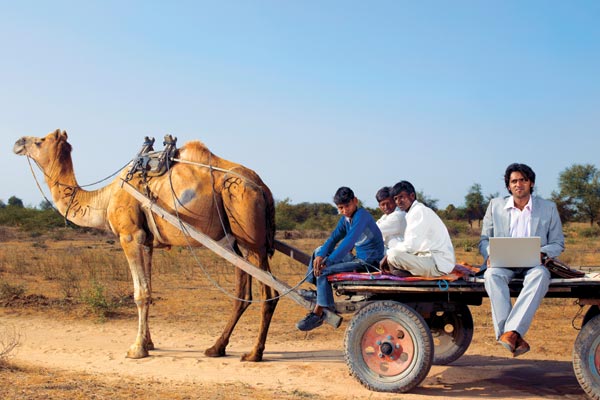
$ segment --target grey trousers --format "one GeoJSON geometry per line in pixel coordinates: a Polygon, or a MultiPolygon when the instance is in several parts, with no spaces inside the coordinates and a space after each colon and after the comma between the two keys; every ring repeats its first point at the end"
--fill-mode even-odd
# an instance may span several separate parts
{"type": "Polygon", "coordinates": [[[494,328],[497,340],[504,332],[515,331],[524,336],[530,327],[532,320],[548,289],[550,281],[550,273],[544,265],[526,269],[500,268],[488,268],[484,274],[486,291],[490,299],[494,328]],[[508,284],[516,275],[523,273],[523,288],[512,306],[508,284]]]}

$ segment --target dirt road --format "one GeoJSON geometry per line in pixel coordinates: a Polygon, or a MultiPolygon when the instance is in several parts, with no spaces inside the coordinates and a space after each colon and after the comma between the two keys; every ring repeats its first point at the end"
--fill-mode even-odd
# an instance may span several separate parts
{"type": "MultiPolygon", "coordinates": [[[[121,320],[98,323],[79,320],[64,320],[38,315],[26,315],[0,310],[0,326],[14,326],[21,336],[21,344],[14,355],[14,360],[34,366],[91,374],[105,380],[118,380],[122,382],[136,378],[158,381],[174,387],[198,385],[198,398],[203,398],[202,391],[213,385],[241,384],[264,389],[277,398],[279,394],[301,398],[360,399],[417,399],[444,398],[475,399],[581,399],[586,398],[574,375],[569,357],[533,351],[519,359],[512,359],[496,344],[474,343],[463,357],[449,366],[434,366],[422,385],[409,394],[389,394],[372,392],[363,387],[349,374],[344,360],[341,341],[335,340],[322,341],[309,338],[300,341],[295,337],[276,334],[268,341],[264,363],[244,363],[239,361],[240,355],[252,346],[252,334],[239,334],[228,348],[228,356],[223,358],[207,358],[202,352],[212,344],[214,337],[187,326],[152,320],[153,338],[156,348],[147,359],[135,360],[127,359],[123,356],[134,338],[135,321],[121,320]]],[[[573,343],[575,332],[562,338],[570,347],[573,343]]]]}

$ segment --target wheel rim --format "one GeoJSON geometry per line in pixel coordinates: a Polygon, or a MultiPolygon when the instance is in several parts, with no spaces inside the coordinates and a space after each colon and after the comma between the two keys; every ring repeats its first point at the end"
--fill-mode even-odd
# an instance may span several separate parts
{"type": "Polygon", "coordinates": [[[414,357],[414,342],[411,336],[402,325],[390,319],[386,319],[377,322],[369,327],[365,332],[361,341],[361,350],[363,359],[368,367],[373,371],[382,376],[395,376],[400,374],[408,369],[414,357]]]}
{"type": "Polygon", "coordinates": [[[448,312],[441,312],[434,317],[429,325],[436,348],[444,350],[451,346],[455,343],[459,333],[457,328],[459,325],[459,321],[448,312]]]}

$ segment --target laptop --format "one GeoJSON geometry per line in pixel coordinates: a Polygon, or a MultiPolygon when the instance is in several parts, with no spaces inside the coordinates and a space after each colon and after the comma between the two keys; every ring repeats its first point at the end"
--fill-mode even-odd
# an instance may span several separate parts
{"type": "Polygon", "coordinates": [[[505,237],[491,237],[489,250],[490,267],[517,268],[525,268],[534,267],[541,264],[540,258],[541,246],[541,241],[540,237],[525,237],[521,238],[505,237]]]}

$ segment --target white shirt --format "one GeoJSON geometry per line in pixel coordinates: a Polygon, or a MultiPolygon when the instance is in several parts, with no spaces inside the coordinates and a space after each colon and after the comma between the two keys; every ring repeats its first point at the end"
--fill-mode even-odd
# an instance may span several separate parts
{"type": "Polygon", "coordinates": [[[455,268],[455,257],[452,243],[447,229],[443,222],[435,212],[421,203],[415,200],[406,214],[406,220],[407,224],[403,241],[396,244],[393,248],[405,252],[414,254],[431,255],[435,262],[437,269],[442,272],[449,273],[455,268]]]}
{"type": "Polygon", "coordinates": [[[525,207],[521,210],[514,205],[514,198],[511,196],[508,200],[505,208],[509,211],[510,217],[510,233],[511,237],[529,237],[530,235],[531,220],[532,202],[532,197],[530,197],[528,202],[525,207]]]}
{"type": "Polygon", "coordinates": [[[406,222],[406,213],[397,208],[392,213],[381,216],[376,222],[383,236],[385,248],[389,248],[394,247],[396,243],[403,240],[404,235],[407,223],[406,222]]]}

